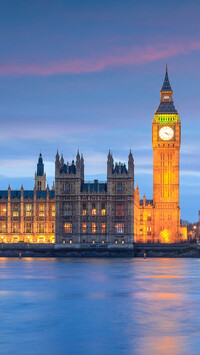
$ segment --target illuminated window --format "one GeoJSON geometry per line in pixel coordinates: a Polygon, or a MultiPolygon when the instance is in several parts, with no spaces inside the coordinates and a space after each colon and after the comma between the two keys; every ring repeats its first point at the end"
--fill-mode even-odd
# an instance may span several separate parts
{"type": "Polygon", "coordinates": [[[86,233],[87,227],[86,223],[84,223],[86,222],[82,223],[82,233],[86,233]]]}
{"type": "Polygon", "coordinates": [[[102,203],[101,208],[101,215],[106,215],[106,212],[105,203],[102,203]]]}
{"type": "Polygon", "coordinates": [[[85,216],[86,214],[86,209],[83,209],[82,211],[82,215],[85,216]]]}
{"type": "Polygon", "coordinates": [[[147,228],[147,235],[151,235],[151,227],[149,225],[147,228]]]}
{"type": "Polygon", "coordinates": [[[95,244],[95,241],[93,239],[92,243],[95,244]]]}
{"type": "Polygon", "coordinates": [[[95,203],[92,203],[92,215],[96,215],[96,210],[95,203]]]}
{"type": "Polygon", "coordinates": [[[55,223],[52,223],[52,233],[55,233],[55,223]]]}
{"type": "Polygon", "coordinates": [[[53,218],[55,215],[55,206],[56,205],[52,204],[51,213],[53,218]]]}
{"type": "Polygon", "coordinates": [[[101,223],[101,233],[106,233],[106,223],[101,223]]]}
{"type": "Polygon", "coordinates": [[[105,242],[106,241],[102,240],[102,244],[105,244],[105,242]]]}
{"type": "Polygon", "coordinates": [[[32,205],[30,204],[25,204],[25,208],[26,214],[27,217],[31,216],[32,212],[32,205]]]}
{"type": "Polygon", "coordinates": [[[121,234],[124,233],[124,223],[116,223],[115,226],[115,231],[117,234],[121,234]]]}
{"type": "Polygon", "coordinates": [[[65,223],[64,226],[64,232],[67,233],[72,233],[72,223],[65,223]]]}
{"type": "Polygon", "coordinates": [[[147,219],[147,221],[151,221],[151,216],[152,215],[148,214],[147,219]]]}
{"type": "Polygon", "coordinates": [[[143,214],[140,214],[140,221],[143,221],[143,214]]]}
{"type": "Polygon", "coordinates": [[[122,193],[123,189],[122,183],[120,182],[121,183],[117,183],[117,190],[116,188],[117,193],[122,193]]]}
{"type": "Polygon", "coordinates": [[[126,241],[122,240],[122,244],[126,243],[124,242],[126,241]]]}
{"type": "Polygon", "coordinates": [[[65,244],[65,240],[63,240],[63,244],[65,244]]]}
{"type": "Polygon", "coordinates": [[[69,243],[72,244],[74,242],[71,240],[69,240],[69,243]]]}
{"type": "Polygon", "coordinates": [[[116,206],[116,215],[119,216],[123,216],[124,214],[124,204],[122,203],[117,203],[116,206]]]}
{"type": "Polygon", "coordinates": [[[92,233],[96,233],[96,223],[92,223],[92,233]]]}
{"type": "Polygon", "coordinates": [[[117,242],[119,241],[115,240],[115,244],[119,243],[117,242]]]}
{"type": "Polygon", "coordinates": [[[14,204],[13,207],[13,217],[18,217],[19,216],[19,212],[20,208],[19,204],[14,204]]]}
{"type": "Polygon", "coordinates": [[[38,232],[43,234],[45,231],[44,232],[45,228],[44,223],[43,222],[39,222],[38,227],[38,232]]]}
{"type": "Polygon", "coordinates": [[[12,227],[12,233],[19,233],[19,223],[15,222],[13,222],[12,227]]]}
{"type": "Polygon", "coordinates": [[[25,226],[25,233],[31,233],[32,231],[32,226],[30,222],[27,222],[25,226]]]}
{"type": "Polygon", "coordinates": [[[0,233],[6,233],[6,223],[4,222],[0,222],[0,233]]]}
{"type": "Polygon", "coordinates": [[[6,216],[6,204],[0,204],[0,216],[3,216],[1,217],[6,216]]]}
{"type": "Polygon", "coordinates": [[[41,190],[41,181],[38,181],[37,188],[40,192],[41,190]]]}
{"type": "Polygon", "coordinates": [[[63,208],[63,215],[66,216],[71,216],[72,214],[72,203],[64,203],[63,208]]]}
{"type": "Polygon", "coordinates": [[[45,205],[43,203],[39,203],[39,217],[44,217],[45,215],[45,205]]]}

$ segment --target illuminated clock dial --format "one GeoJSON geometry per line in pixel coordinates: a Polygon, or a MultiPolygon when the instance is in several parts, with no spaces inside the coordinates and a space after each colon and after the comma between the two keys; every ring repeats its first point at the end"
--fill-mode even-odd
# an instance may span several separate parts
{"type": "Polygon", "coordinates": [[[159,131],[159,137],[163,140],[171,140],[173,138],[174,134],[174,132],[172,128],[168,126],[164,126],[166,127],[162,127],[159,131]]]}

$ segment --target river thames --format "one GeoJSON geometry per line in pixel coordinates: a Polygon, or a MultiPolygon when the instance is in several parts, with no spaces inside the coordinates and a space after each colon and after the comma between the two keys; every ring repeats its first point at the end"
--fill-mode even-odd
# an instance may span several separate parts
{"type": "Polygon", "coordinates": [[[171,354],[200,354],[200,259],[64,259],[34,259],[30,258],[18,259],[0,258],[0,317],[1,321],[0,336],[0,354],[13,354],[134,354],[171,354]]]}

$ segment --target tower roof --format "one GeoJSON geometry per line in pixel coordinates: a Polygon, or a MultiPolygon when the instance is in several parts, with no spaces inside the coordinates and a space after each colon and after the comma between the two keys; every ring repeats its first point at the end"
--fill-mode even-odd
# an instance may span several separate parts
{"type": "Polygon", "coordinates": [[[173,91],[170,84],[168,74],[168,69],[166,64],[166,69],[165,76],[162,88],[161,87],[161,92],[172,92],[173,94],[173,91]]]}
{"type": "Polygon", "coordinates": [[[170,84],[168,74],[168,69],[166,65],[165,79],[164,77],[164,80],[163,85],[160,92],[160,101],[159,106],[155,113],[156,114],[176,114],[178,113],[174,105],[173,98],[173,91],[170,84]]]}
{"type": "Polygon", "coordinates": [[[41,152],[38,159],[37,170],[37,176],[43,176],[44,174],[44,167],[43,160],[41,152]]]}

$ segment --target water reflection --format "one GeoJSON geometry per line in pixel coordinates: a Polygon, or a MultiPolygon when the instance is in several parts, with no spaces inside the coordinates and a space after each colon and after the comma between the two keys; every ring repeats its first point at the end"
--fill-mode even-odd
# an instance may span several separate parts
{"type": "Polygon", "coordinates": [[[199,354],[200,340],[199,341],[200,321],[199,303],[200,299],[200,264],[198,259],[59,259],[6,259],[0,259],[0,317],[1,321],[0,344],[0,354],[82,354],[147,354],[152,355],[199,354]]]}

